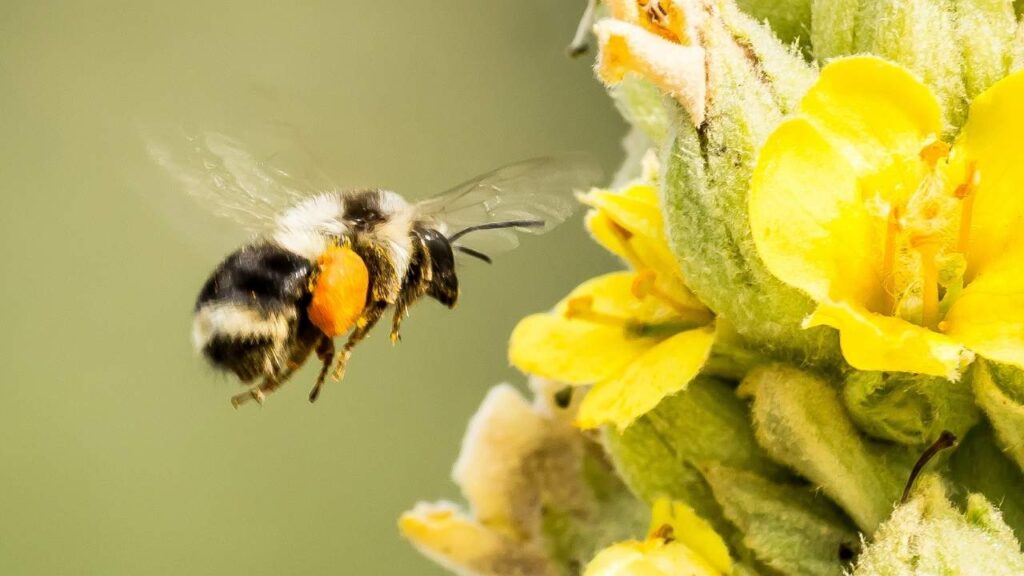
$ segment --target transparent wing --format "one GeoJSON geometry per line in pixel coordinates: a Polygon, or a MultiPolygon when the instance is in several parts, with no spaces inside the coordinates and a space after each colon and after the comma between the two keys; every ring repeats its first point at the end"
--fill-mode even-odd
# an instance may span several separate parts
{"type": "Polygon", "coordinates": [[[541,234],[547,232],[571,216],[577,205],[572,192],[586,189],[598,183],[603,174],[598,164],[588,156],[575,154],[537,158],[506,166],[463,183],[443,193],[416,204],[417,215],[447,235],[455,245],[488,255],[514,249],[519,243],[517,233],[541,234]]]}
{"type": "Polygon", "coordinates": [[[214,131],[191,130],[181,127],[144,127],[142,131],[148,155],[176,181],[177,186],[209,212],[228,219],[252,233],[265,233],[273,226],[276,216],[305,197],[333,187],[326,175],[315,167],[315,162],[285,134],[286,126],[263,127],[261,138],[248,139],[245,145],[230,136],[214,131]]]}

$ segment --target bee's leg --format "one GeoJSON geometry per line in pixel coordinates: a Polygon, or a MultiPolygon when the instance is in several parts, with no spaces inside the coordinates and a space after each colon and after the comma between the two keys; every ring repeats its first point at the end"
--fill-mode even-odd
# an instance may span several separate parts
{"type": "Polygon", "coordinates": [[[348,360],[355,345],[365,338],[369,332],[382,317],[389,303],[382,301],[375,301],[368,304],[362,316],[357,323],[355,328],[342,348],[341,352],[336,360],[334,370],[332,376],[336,381],[342,379],[344,375],[348,360]]]}
{"type": "Polygon", "coordinates": [[[399,295],[395,303],[390,336],[391,343],[395,344],[401,340],[400,331],[401,323],[408,314],[409,307],[417,300],[424,295],[429,288],[432,277],[432,269],[430,253],[423,237],[426,229],[414,229],[410,235],[414,249],[399,295]]]}
{"type": "Polygon", "coordinates": [[[255,400],[258,404],[262,405],[267,395],[272,393],[291,377],[301,364],[289,363],[288,367],[278,375],[267,375],[260,384],[252,387],[247,391],[236,395],[231,398],[232,405],[236,408],[251,400],[255,400]]]}
{"type": "Polygon", "coordinates": [[[329,370],[333,362],[335,354],[333,339],[325,336],[319,341],[316,351],[318,357],[322,362],[322,367],[317,378],[314,386],[309,395],[310,402],[315,402],[318,397],[329,370]]]}

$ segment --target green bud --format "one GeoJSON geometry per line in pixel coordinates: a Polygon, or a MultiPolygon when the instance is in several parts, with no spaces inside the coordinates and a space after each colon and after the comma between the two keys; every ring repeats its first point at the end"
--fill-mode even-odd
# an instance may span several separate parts
{"type": "Polygon", "coordinates": [[[953,383],[945,378],[902,373],[868,372],[851,372],[845,380],[842,395],[843,402],[852,419],[862,431],[873,437],[908,445],[924,445],[933,443],[943,430],[948,430],[960,439],[978,421],[979,412],[974,403],[973,392],[965,378],[953,383]]]}
{"type": "Polygon", "coordinates": [[[959,486],[970,492],[980,493],[993,502],[998,502],[1004,520],[1014,531],[1018,537],[1024,533],[1024,476],[1014,462],[1008,459],[998,445],[991,427],[987,423],[974,427],[969,434],[961,440],[950,460],[949,477],[959,486]]]}
{"type": "Polygon", "coordinates": [[[904,451],[891,449],[861,437],[845,411],[835,390],[820,378],[790,367],[775,365],[756,369],[744,380],[740,391],[754,396],[753,415],[757,439],[773,458],[788,465],[819,486],[850,515],[861,529],[870,533],[888,516],[894,503],[899,499],[910,471],[911,462],[904,451]]]}
{"type": "Polygon", "coordinates": [[[960,0],[954,3],[956,11],[956,40],[955,45],[959,47],[963,60],[963,72],[966,96],[970,101],[1008,73],[1009,58],[1017,26],[1012,0],[960,0]]]}
{"type": "Polygon", "coordinates": [[[973,374],[973,382],[977,403],[987,415],[1005,452],[1024,470],[1024,371],[1013,367],[994,363],[980,358],[974,363],[973,374]]]}
{"type": "Polygon", "coordinates": [[[809,43],[809,36],[811,25],[811,0],[737,0],[740,9],[758,21],[766,20],[779,38],[785,43],[809,43]]]}
{"type": "Polygon", "coordinates": [[[640,130],[654,146],[660,146],[669,138],[670,114],[666,99],[658,88],[648,81],[637,75],[627,75],[616,85],[609,89],[611,95],[624,119],[633,127],[640,130]]]}
{"type": "Polygon", "coordinates": [[[878,529],[874,539],[859,558],[853,576],[872,576],[906,574],[974,574],[990,576],[1024,574],[1024,559],[1011,531],[1002,520],[1000,513],[990,502],[978,494],[968,497],[966,513],[961,514],[947,499],[941,483],[937,477],[929,476],[921,479],[912,499],[898,507],[889,519],[878,529]]]}
{"type": "Polygon", "coordinates": [[[785,285],[768,272],[758,256],[749,227],[747,207],[748,185],[759,147],[785,114],[793,111],[816,75],[801,57],[783,46],[767,29],[727,6],[718,14],[708,15],[703,36],[707,62],[707,110],[705,122],[696,128],[683,114],[678,114],[675,136],[664,163],[663,189],[670,241],[678,256],[689,287],[717,314],[729,320],[740,334],[768,354],[817,363],[838,357],[835,332],[824,328],[803,330],[800,323],[814,308],[807,296],[785,285]]]}
{"type": "Polygon", "coordinates": [[[724,535],[730,530],[700,470],[706,464],[717,463],[755,472],[770,478],[785,477],[785,471],[772,462],[756,442],[750,424],[746,404],[736,396],[732,387],[724,382],[699,376],[685,390],[665,399],[652,411],[640,418],[621,433],[609,427],[605,429],[605,443],[619,473],[634,493],[648,503],[653,503],[658,497],[665,496],[685,501],[724,535]]]}
{"type": "Polygon", "coordinates": [[[755,474],[720,466],[711,466],[705,471],[705,475],[727,519],[738,527],[742,535],[742,542],[762,563],[783,574],[830,575],[839,576],[860,547],[858,532],[848,517],[822,494],[804,487],[773,482],[755,474]]]}
{"type": "Polygon", "coordinates": [[[947,123],[952,128],[960,126],[965,119],[970,100],[1008,73],[1016,24],[1012,0],[960,0],[953,2],[870,0],[813,0],[812,5],[812,45],[815,56],[821,62],[834,57],[863,53],[870,53],[900,63],[919,75],[935,92],[943,104],[947,123]]]}

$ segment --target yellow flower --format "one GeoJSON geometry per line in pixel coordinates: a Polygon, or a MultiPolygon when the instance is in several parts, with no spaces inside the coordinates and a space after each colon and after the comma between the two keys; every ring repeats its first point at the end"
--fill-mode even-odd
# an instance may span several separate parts
{"type": "Polygon", "coordinates": [[[875,57],[853,57],[828,64],[801,104],[799,113],[781,124],[763,145],[750,188],[750,221],[758,252],[774,275],[811,296],[819,304],[805,326],[828,325],[839,329],[844,357],[857,369],[914,372],[956,378],[976,354],[1024,367],[1024,169],[1019,157],[1019,141],[1024,131],[1024,73],[1004,78],[973,100],[967,123],[951,147],[941,140],[943,126],[939,102],[927,86],[905,69],[875,57]]]}
{"type": "Polygon", "coordinates": [[[656,502],[652,511],[651,532],[645,541],[632,540],[615,544],[599,552],[586,568],[583,576],[718,576],[732,573],[732,563],[725,543],[715,531],[689,507],[681,502],[661,499],[656,502]]]}
{"type": "Polygon", "coordinates": [[[599,243],[631,264],[635,271],[611,273],[586,281],[569,294],[551,313],[532,315],[522,320],[513,332],[510,344],[510,361],[523,371],[573,385],[595,384],[581,403],[576,423],[586,429],[610,422],[622,429],[657,405],[661,399],[684,388],[703,366],[714,339],[713,316],[686,287],[673,255],[666,241],[656,188],[649,184],[635,184],[620,192],[596,190],[582,197],[582,201],[594,208],[587,218],[587,227],[599,243]]]}
{"type": "Polygon", "coordinates": [[[599,77],[608,85],[618,84],[627,73],[636,73],[650,81],[672,96],[686,109],[695,125],[702,124],[705,113],[705,51],[695,42],[696,28],[691,21],[693,10],[685,11],[677,0],[606,0],[611,18],[602,19],[594,27],[600,46],[597,70],[599,77]]]}

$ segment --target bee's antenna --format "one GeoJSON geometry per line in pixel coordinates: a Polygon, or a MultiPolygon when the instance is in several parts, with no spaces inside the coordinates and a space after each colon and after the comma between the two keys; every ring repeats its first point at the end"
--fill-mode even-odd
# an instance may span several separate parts
{"type": "Polygon", "coordinates": [[[455,249],[460,252],[468,255],[483,261],[488,264],[492,264],[492,259],[487,255],[481,252],[462,246],[454,246],[455,249]]]}
{"type": "Polygon", "coordinates": [[[509,228],[522,228],[541,227],[545,224],[545,220],[510,220],[512,221],[492,222],[468,227],[459,231],[448,237],[449,242],[454,242],[463,236],[471,232],[482,230],[500,229],[509,228]]]}

